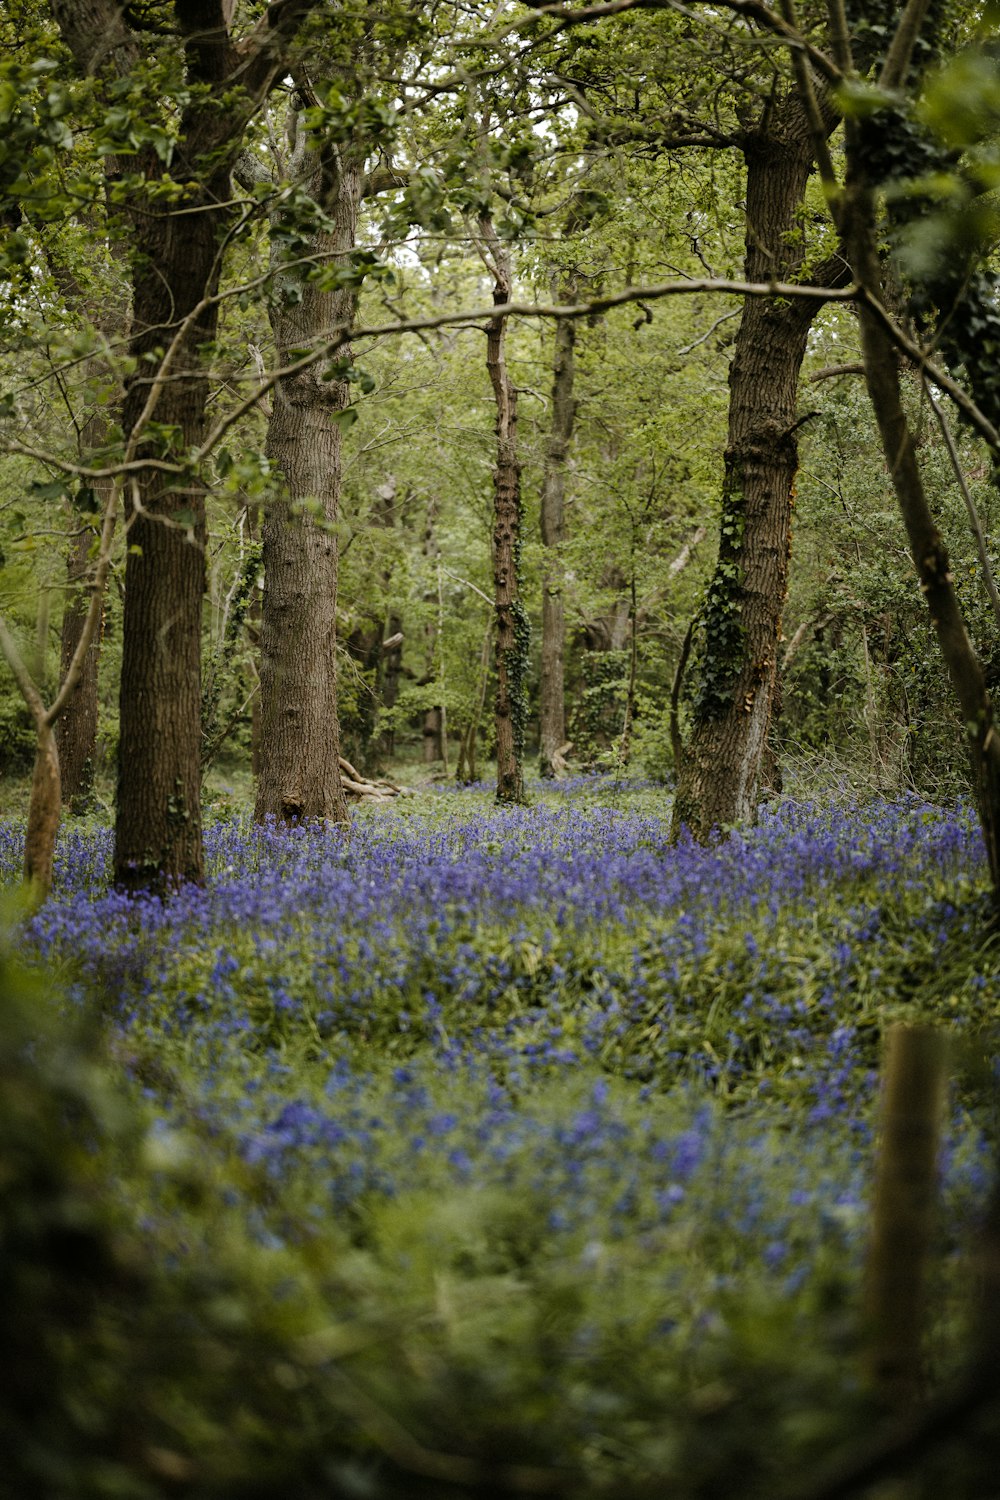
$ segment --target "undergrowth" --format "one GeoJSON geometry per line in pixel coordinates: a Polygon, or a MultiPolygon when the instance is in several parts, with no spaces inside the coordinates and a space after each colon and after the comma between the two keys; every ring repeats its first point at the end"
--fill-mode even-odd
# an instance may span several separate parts
{"type": "MultiPolygon", "coordinates": [[[[106,1390],[106,1416],[90,1434],[70,1401],[52,1430],[73,1461],[49,1494],[271,1493],[300,1494],[478,1493],[571,1492],[639,1493],[653,1483],[680,1497],[771,1495],[853,1433],[873,1403],[861,1376],[859,1313],[881,1033],[895,1019],[932,1019],[957,1037],[928,1353],[928,1380],[941,1381],[963,1360],[968,1248],[989,1187],[999,990],[978,836],[968,815],[908,800],[859,808],[776,805],[755,829],[702,848],[669,845],[655,790],[583,778],[521,810],[498,812],[484,794],[443,791],[357,817],[350,831],[258,829],[230,816],[209,825],[209,885],[163,902],[130,900],[108,891],[110,836],[97,829],[62,837],[54,898],[18,932],[29,967],[57,979],[60,1016],[98,1018],[97,1063],[84,1047],[87,1088],[115,1083],[127,1123],[88,1118],[86,1160],[73,1153],[67,1179],[85,1178],[97,1233],[142,1274],[132,1291],[159,1312],[178,1358],[154,1373],[131,1345],[152,1335],[125,1292],[100,1304],[101,1337],[73,1342],[72,1382],[106,1390]],[[240,1364],[257,1345],[272,1351],[245,1384],[240,1364]],[[148,1436],[141,1460],[121,1435],[137,1423],[148,1436]],[[239,1407],[238,1436],[227,1450],[218,1435],[239,1407]]],[[[8,826],[0,839],[0,870],[16,879],[20,834],[8,826]]],[[[38,1091],[53,1089],[47,1051],[37,1049],[38,1091]]]]}

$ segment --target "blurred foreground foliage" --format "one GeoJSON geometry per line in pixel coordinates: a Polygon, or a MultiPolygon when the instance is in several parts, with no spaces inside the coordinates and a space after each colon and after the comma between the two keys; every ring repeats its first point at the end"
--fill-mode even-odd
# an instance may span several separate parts
{"type": "Polygon", "coordinates": [[[813,1397],[812,1430],[794,1439],[796,1451],[840,1430],[844,1412],[825,1409],[830,1351],[820,1345],[804,1360],[790,1319],[776,1302],[743,1305],[727,1330],[708,1321],[696,1373],[657,1356],[648,1253],[589,1246],[589,1267],[546,1247],[547,1203],[474,1190],[415,1194],[373,1212],[363,1237],[332,1221],[280,1246],[263,1225],[274,1217],[276,1186],[195,1131],[164,1130],[101,1051],[92,1029],[68,1034],[66,1016],[40,986],[4,962],[0,1019],[0,1298],[7,1337],[0,1381],[1,1494],[73,1497],[559,1494],[637,1488],[656,1471],[683,1476],[683,1494],[741,1493],[748,1473],[779,1474],[785,1448],[779,1429],[813,1397]],[[604,1303],[603,1328],[590,1323],[599,1301],[604,1303]],[[629,1306],[638,1287],[648,1304],[629,1306]]]}

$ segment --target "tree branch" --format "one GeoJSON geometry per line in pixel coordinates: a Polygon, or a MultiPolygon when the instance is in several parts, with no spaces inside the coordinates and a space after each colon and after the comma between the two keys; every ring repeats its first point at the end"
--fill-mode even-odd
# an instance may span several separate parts
{"type": "Polygon", "coordinates": [[[270,88],[283,58],[284,51],[305,15],[316,6],[317,0],[274,0],[249,36],[236,46],[235,50],[240,64],[234,81],[242,85],[256,108],[270,88]]]}
{"type": "Polygon", "coordinates": [[[903,12],[889,48],[879,79],[879,88],[886,91],[894,91],[903,85],[910,66],[913,52],[930,5],[930,0],[910,0],[903,12]]]}

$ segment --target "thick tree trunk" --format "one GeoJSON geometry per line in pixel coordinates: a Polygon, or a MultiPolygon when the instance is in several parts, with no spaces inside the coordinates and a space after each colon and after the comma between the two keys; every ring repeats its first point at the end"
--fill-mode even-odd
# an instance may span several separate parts
{"type": "MultiPolygon", "coordinates": [[[[686,825],[697,839],[706,838],[713,828],[751,820],[756,812],[775,694],[782,612],[787,586],[797,453],[795,433],[798,378],[815,307],[806,301],[783,306],[774,300],[745,299],[730,375],[729,431],[724,470],[719,555],[707,602],[692,734],[679,771],[673,821],[674,836],[686,825]]],[[[795,100],[769,113],[767,124],[743,143],[747,166],[746,276],[751,280],[793,279],[803,257],[797,218],[814,157],[805,115],[795,100]]]]}
{"type": "MultiPolygon", "coordinates": [[[[348,405],[349,387],[343,380],[324,380],[318,366],[276,384],[265,450],[284,477],[285,491],[270,502],[263,533],[264,587],[261,621],[261,733],[256,818],[276,817],[289,823],[318,818],[344,822],[349,818],[341,779],[336,667],[336,612],[338,577],[337,525],[341,484],[341,428],[335,417],[348,405]]],[[[281,297],[271,314],[278,362],[287,365],[292,349],[312,346],[339,325],[350,326],[356,294],[349,288],[326,293],[309,281],[288,285],[290,296],[281,297]]],[[[362,183],[362,165],[342,162],[325,205],[336,227],[313,240],[313,253],[325,263],[339,264],[354,249],[362,183]]],[[[346,345],[337,357],[350,357],[346,345]]]]}
{"type": "MultiPolygon", "coordinates": [[[[214,341],[219,316],[214,301],[232,208],[231,171],[248,121],[287,64],[286,53],[310,0],[290,0],[268,8],[237,45],[228,33],[233,9],[225,0],[175,0],[164,18],[183,60],[187,93],[178,110],[173,172],[182,196],[165,200],[145,189],[161,180],[165,166],[152,150],[141,151],[131,164],[143,179],[122,206],[131,230],[133,330],[129,349],[136,366],[125,393],[123,423],[127,460],[182,459],[204,439],[207,383],[202,358],[214,341]]],[[[205,509],[203,485],[196,473],[179,478],[148,467],[130,470],[126,501],[127,538],[115,877],[125,890],[169,891],[183,881],[201,881],[204,871],[199,802],[201,742],[200,635],[204,572],[205,509]]],[[[133,74],[146,48],[141,21],[133,31],[131,13],[109,0],[53,0],[52,13],[81,78],[95,78],[99,88],[133,74]]]]}
{"type": "MultiPolygon", "coordinates": [[[[541,534],[543,546],[541,668],[540,683],[540,770],[544,777],[555,776],[554,758],[566,742],[564,669],[565,643],[563,542],[565,537],[565,471],[575,418],[574,392],[576,323],[569,319],[559,319],[555,326],[551,427],[546,449],[541,499],[541,534]]],[[[563,290],[567,301],[575,301],[576,285],[571,283],[563,290]]]]}
{"type": "MultiPolygon", "coordinates": [[[[494,485],[493,554],[497,682],[495,713],[497,756],[497,801],[503,804],[524,803],[523,762],[525,727],[524,677],[526,668],[528,624],[519,596],[522,507],[520,489],[520,466],[517,453],[517,392],[506,365],[506,319],[498,316],[489,323],[487,337],[487,364],[496,403],[497,460],[493,475],[494,485]]],[[[510,301],[512,284],[509,255],[497,237],[491,220],[485,217],[479,222],[494,276],[494,306],[510,301]]]]}
{"type": "MultiPolygon", "coordinates": [[[[115,880],[123,889],[164,891],[204,877],[200,806],[201,726],[201,632],[205,571],[205,494],[196,477],[178,487],[150,468],[126,494],[127,537],[115,861],[115,880]]],[[[170,447],[174,454],[196,448],[204,437],[207,383],[199,367],[198,347],[215,339],[217,308],[199,306],[218,286],[219,232],[225,217],[215,205],[229,198],[228,172],[217,174],[187,206],[184,235],[178,234],[172,208],[140,222],[133,295],[133,332],[130,349],[139,370],[126,389],[123,420],[127,441],[142,421],[151,392],[150,363],[143,357],[164,344],[164,329],[176,329],[187,319],[168,379],[159,386],[154,419],[158,428],[172,428],[170,447]]],[[[139,457],[156,454],[155,442],[142,441],[139,457]]]]}

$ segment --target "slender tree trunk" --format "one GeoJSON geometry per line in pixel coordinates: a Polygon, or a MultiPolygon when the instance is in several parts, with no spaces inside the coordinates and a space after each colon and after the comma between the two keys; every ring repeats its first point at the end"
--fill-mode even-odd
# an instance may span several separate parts
{"type": "MultiPolygon", "coordinates": [[[[559,319],[555,326],[551,427],[546,449],[541,498],[541,534],[543,546],[541,667],[540,684],[540,767],[543,777],[555,776],[553,759],[566,742],[564,670],[565,644],[563,541],[565,537],[565,477],[568,451],[572,438],[576,405],[574,397],[576,323],[570,319],[559,319]]],[[[571,282],[562,291],[568,302],[576,301],[576,284],[571,282]]]]}
{"type": "MultiPolygon", "coordinates": [[[[98,678],[102,631],[98,625],[83,663],[77,684],[55,728],[62,775],[62,800],[67,804],[89,792],[93,778],[98,726],[98,678]]],[[[64,680],[75,655],[87,619],[90,600],[88,582],[93,570],[92,553],[98,527],[80,530],[67,555],[66,590],[60,637],[60,681],[64,680]]],[[[96,307],[71,268],[47,246],[46,259],[69,307],[84,315],[110,341],[121,341],[129,330],[129,315],[126,305],[96,307]]],[[[90,413],[80,432],[80,458],[87,462],[94,450],[106,447],[110,434],[109,410],[100,406],[90,413]]],[[[92,481],[96,514],[103,515],[111,495],[112,480],[106,479],[92,481]]],[[[120,238],[112,236],[107,243],[115,260],[124,266],[127,251],[120,238]]],[[[107,157],[103,163],[108,182],[123,170],[117,157],[107,157]]],[[[97,370],[108,373],[105,361],[94,361],[97,370]]]]}
{"type": "MultiPolygon", "coordinates": [[[[493,472],[494,488],[493,570],[497,633],[496,638],[497,689],[495,707],[497,755],[497,801],[503,804],[524,803],[523,764],[525,729],[524,681],[528,640],[528,624],[519,595],[522,509],[520,487],[520,466],[517,453],[517,393],[506,364],[506,318],[498,317],[489,322],[487,338],[487,364],[496,403],[497,462],[493,472]]],[[[512,284],[509,254],[496,235],[491,219],[482,217],[480,226],[494,278],[494,306],[510,301],[512,284]]]]}
{"type": "Polygon", "coordinates": [[[60,818],[61,802],[60,758],[55,735],[51,725],[46,722],[39,724],[25,844],[24,879],[42,895],[47,895],[52,885],[55,848],[60,818]]]}
{"type": "MultiPolygon", "coordinates": [[[[55,729],[61,771],[61,797],[66,805],[90,791],[94,773],[99,713],[98,683],[102,630],[99,624],[86,651],[78,680],[55,729]]],[[[87,526],[76,537],[67,559],[67,592],[61,628],[60,681],[64,680],[76,653],[88,617],[95,531],[87,526]]],[[[108,425],[104,412],[95,412],[84,426],[81,442],[84,456],[107,441],[108,425]]],[[[100,515],[106,511],[110,497],[111,480],[93,481],[93,489],[100,515]]],[[[124,333],[126,326],[125,317],[118,317],[111,325],[113,332],[124,333]]]]}
{"type": "MultiPolygon", "coordinates": [[[[342,379],[323,380],[321,367],[280,381],[275,389],[266,450],[284,477],[285,493],[271,501],[263,530],[264,586],[261,621],[261,733],[256,818],[276,817],[289,823],[316,818],[344,822],[349,818],[341,779],[336,664],[336,613],[338,578],[338,522],[342,466],[342,431],[336,416],[348,406],[349,386],[342,379]]],[[[291,350],[310,346],[339,326],[350,327],[356,294],[349,288],[323,292],[314,282],[293,282],[289,273],[288,295],[280,298],[271,315],[278,362],[288,364],[291,350]]],[[[362,166],[341,156],[332,190],[323,198],[335,229],[313,239],[312,252],[325,263],[341,264],[354,248],[363,181],[362,166]]],[[[304,146],[299,164],[302,170],[310,159],[304,146]]],[[[350,350],[344,345],[337,358],[349,360],[350,350]]],[[[323,192],[316,165],[314,190],[323,192]]]]}
{"type": "Polygon", "coordinates": [[[53,728],[74,692],[92,640],[97,631],[110,562],[119,498],[117,490],[112,488],[107,495],[91,582],[91,599],[73,658],[69,662],[59,688],[48,709],[2,615],[0,619],[0,652],[5,658],[32,717],[36,733],[36,751],[25,842],[24,875],[36,903],[47,898],[51,885],[61,807],[59,754],[53,728]]]}
{"type": "MultiPolygon", "coordinates": [[[[983,834],[996,904],[1000,908],[1000,741],[984,670],[967,630],[955,590],[947,548],[934,519],[924,487],[914,439],[902,401],[897,355],[882,321],[866,299],[859,306],[865,376],[884,451],[923,594],[966,729],[973,787],[983,834]]],[[[857,130],[848,126],[848,194],[842,218],[842,230],[857,282],[879,299],[881,284],[874,199],[857,160],[857,130]]]]}
{"type": "MultiPolygon", "coordinates": [[[[730,375],[729,433],[724,463],[719,557],[707,601],[692,733],[680,768],[673,820],[674,837],[684,825],[700,840],[717,827],[751,820],[755,816],[766,755],[778,670],[778,652],[791,546],[791,517],[798,457],[795,433],[798,380],[814,305],[748,298],[744,303],[730,375]]],[[[803,259],[797,220],[814,156],[806,117],[795,98],[767,113],[764,125],[743,142],[747,166],[747,279],[793,279],[803,259]]]]}
{"type": "MultiPolygon", "coordinates": [[[[427,610],[424,629],[425,667],[419,686],[439,688],[439,631],[440,619],[436,589],[427,589],[422,596],[427,610]]],[[[422,739],[424,765],[431,765],[444,759],[443,729],[444,725],[440,704],[434,704],[425,708],[423,716],[422,739]]],[[[437,514],[437,501],[433,497],[428,507],[422,549],[425,566],[428,570],[437,563],[439,548],[435,533],[437,514]]]]}
{"type": "MultiPolygon", "coordinates": [[[[55,730],[62,775],[62,801],[69,803],[89,792],[93,778],[98,722],[98,672],[100,653],[100,630],[97,630],[87,650],[79,681],[55,730]]],[[[67,596],[61,630],[60,680],[64,678],[77,648],[87,615],[89,599],[85,585],[90,573],[90,553],[94,534],[86,527],[74,540],[67,562],[67,596]]]]}
{"type": "Polygon", "coordinates": [[[426,765],[431,765],[443,760],[442,727],[441,709],[437,706],[424,711],[422,735],[423,760],[426,765]]]}
{"type": "MultiPolygon", "coordinates": [[[[389,710],[394,708],[398,698],[400,677],[402,668],[402,642],[385,651],[384,667],[381,688],[381,702],[384,709],[389,710]]],[[[379,753],[389,759],[395,754],[395,730],[390,728],[382,731],[380,738],[379,753]]],[[[390,614],[387,627],[387,640],[393,640],[402,633],[402,618],[395,614],[390,614]]]]}
{"type": "Polygon", "coordinates": [[[480,674],[473,714],[461,738],[461,749],[455,779],[461,784],[471,784],[476,780],[477,746],[480,725],[487,697],[493,630],[493,622],[491,621],[484,636],[480,656],[480,674]]]}

